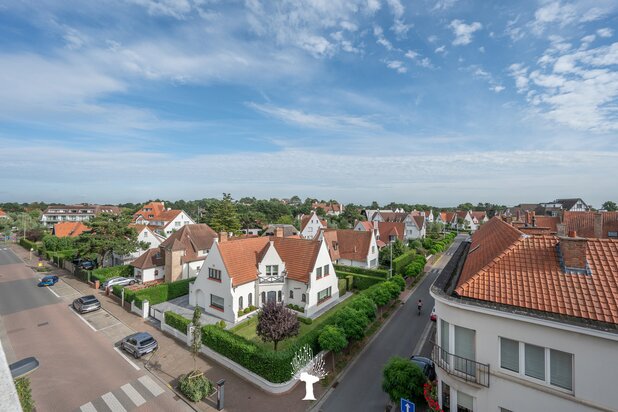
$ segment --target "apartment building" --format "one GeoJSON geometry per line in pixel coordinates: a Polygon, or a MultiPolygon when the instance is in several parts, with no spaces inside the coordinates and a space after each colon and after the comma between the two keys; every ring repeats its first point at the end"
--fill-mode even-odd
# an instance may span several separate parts
{"type": "Polygon", "coordinates": [[[51,229],[55,224],[63,222],[81,222],[88,221],[99,214],[104,213],[119,214],[121,209],[116,206],[104,205],[76,204],[78,205],[60,205],[48,206],[41,216],[41,223],[51,229]]]}

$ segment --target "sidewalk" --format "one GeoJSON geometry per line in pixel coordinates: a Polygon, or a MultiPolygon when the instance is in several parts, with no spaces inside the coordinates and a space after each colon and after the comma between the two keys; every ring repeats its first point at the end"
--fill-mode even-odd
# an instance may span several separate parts
{"type": "MultiPolygon", "coordinates": [[[[185,343],[176,340],[163,332],[150,322],[122,308],[119,301],[114,297],[108,296],[76,278],[66,270],[57,268],[43,261],[46,266],[53,268],[52,273],[59,276],[62,280],[83,294],[95,294],[100,301],[103,308],[133,331],[144,331],[150,333],[159,342],[159,349],[150,359],[144,358],[140,362],[140,368],[148,361],[148,369],[160,379],[171,387],[175,386],[177,377],[194,369],[192,357],[185,343]]],[[[307,401],[302,401],[305,391],[303,384],[297,384],[291,392],[281,395],[273,395],[266,393],[229,370],[201,354],[196,360],[196,367],[202,371],[209,380],[215,383],[221,379],[225,379],[225,411],[254,411],[258,412],[283,411],[298,412],[307,410],[312,404],[307,401]]],[[[198,411],[216,411],[216,397],[193,405],[198,411]]],[[[28,264],[28,252],[18,245],[11,245],[12,250],[28,264]]],[[[325,389],[321,384],[315,384],[314,392],[317,399],[324,393],[325,389]]],[[[32,263],[34,267],[38,262],[38,257],[33,256],[32,263]]]]}

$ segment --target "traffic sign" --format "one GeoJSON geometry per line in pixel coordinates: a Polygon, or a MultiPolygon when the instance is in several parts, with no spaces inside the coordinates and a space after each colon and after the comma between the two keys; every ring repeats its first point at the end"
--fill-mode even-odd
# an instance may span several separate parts
{"type": "Polygon", "coordinates": [[[415,412],[415,404],[407,399],[401,398],[401,412],[415,412]]]}

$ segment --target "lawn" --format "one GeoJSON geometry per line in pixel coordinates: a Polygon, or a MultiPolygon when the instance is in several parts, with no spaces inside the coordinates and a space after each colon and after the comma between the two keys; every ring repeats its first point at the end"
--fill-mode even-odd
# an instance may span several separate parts
{"type": "MultiPolygon", "coordinates": [[[[353,297],[351,296],[344,301],[338,304],[317,318],[309,325],[300,322],[299,336],[279,342],[278,346],[278,350],[284,350],[296,342],[296,340],[311,331],[317,328],[330,318],[340,309],[344,307],[352,301],[353,297]]],[[[257,317],[256,315],[245,322],[231,329],[232,332],[254,342],[259,346],[268,349],[273,350],[274,346],[273,342],[264,342],[256,335],[257,317]]]]}

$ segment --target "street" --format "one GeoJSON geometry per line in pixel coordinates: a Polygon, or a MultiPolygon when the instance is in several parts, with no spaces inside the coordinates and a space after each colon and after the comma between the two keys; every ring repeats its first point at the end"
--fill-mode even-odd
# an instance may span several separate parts
{"type": "Polygon", "coordinates": [[[190,409],[181,401],[161,382],[144,369],[140,361],[130,360],[114,348],[115,344],[129,329],[103,310],[81,316],[73,311],[69,304],[81,294],[62,281],[49,288],[37,288],[38,280],[46,274],[36,273],[8,248],[0,246],[0,338],[9,363],[30,356],[37,357],[41,367],[30,376],[32,393],[38,411],[82,411],[86,412],[143,410],[154,411],[182,411],[190,409]]]}
{"type": "Polygon", "coordinates": [[[318,410],[324,412],[355,411],[384,411],[389,401],[388,396],[381,388],[382,380],[382,369],[390,357],[395,356],[409,357],[413,355],[429,356],[430,346],[428,341],[422,345],[418,342],[422,336],[426,336],[432,325],[429,316],[433,307],[433,299],[429,293],[429,288],[439,274],[441,270],[449,261],[453,252],[467,236],[459,235],[447,251],[432,265],[423,281],[418,285],[405,304],[395,313],[390,321],[369,345],[349,370],[345,374],[338,384],[318,410]],[[417,303],[420,298],[423,302],[423,307],[421,315],[417,314],[417,303]]]}

